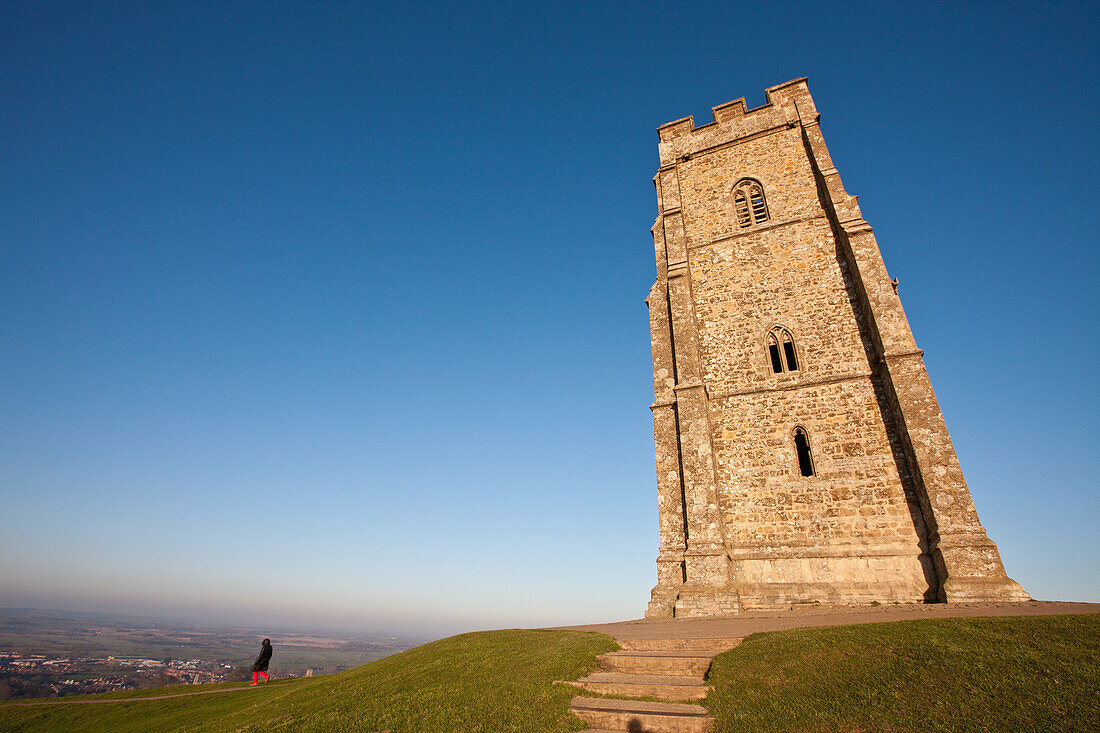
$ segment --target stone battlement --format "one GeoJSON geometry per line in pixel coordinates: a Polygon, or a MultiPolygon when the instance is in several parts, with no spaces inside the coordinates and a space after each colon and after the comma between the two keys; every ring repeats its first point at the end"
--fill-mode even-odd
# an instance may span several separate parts
{"type": "Polygon", "coordinates": [[[747,110],[744,97],[712,108],[713,121],[697,127],[692,115],[658,126],[660,163],[662,167],[674,164],[682,159],[705,151],[713,147],[746,138],[777,128],[792,127],[800,123],[807,124],[818,121],[818,114],[807,85],[807,79],[803,77],[769,88],[765,91],[767,102],[758,107],[747,110]]]}

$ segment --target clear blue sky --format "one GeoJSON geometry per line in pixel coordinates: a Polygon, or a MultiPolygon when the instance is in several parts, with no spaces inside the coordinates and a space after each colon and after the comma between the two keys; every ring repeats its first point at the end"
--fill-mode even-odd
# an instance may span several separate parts
{"type": "Polygon", "coordinates": [[[654,583],[657,531],[646,294],[654,276],[651,235],[658,125],[739,97],[759,106],[766,87],[807,75],[835,163],[874,229],[925,356],[983,523],[1000,547],[1008,572],[1038,598],[1100,601],[1097,348],[1100,8],[1097,4],[898,4],[438,3],[6,3],[0,23],[0,604],[169,614],[230,621],[428,631],[638,618],[654,583]]]}

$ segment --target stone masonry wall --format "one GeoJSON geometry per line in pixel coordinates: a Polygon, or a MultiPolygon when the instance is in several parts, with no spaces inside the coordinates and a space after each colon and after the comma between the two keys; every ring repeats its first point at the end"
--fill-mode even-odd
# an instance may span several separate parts
{"type": "Polygon", "coordinates": [[[895,461],[832,229],[824,212],[799,128],[785,128],[680,164],[678,174],[696,315],[702,349],[702,372],[711,398],[719,498],[730,556],[740,561],[741,600],[745,607],[768,605],[772,597],[765,584],[803,588],[808,600],[822,600],[819,584],[835,588],[829,598],[847,598],[841,589],[878,584],[880,600],[921,601],[930,592],[921,550],[923,523],[916,524],[895,461]],[[769,221],[743,229],[732,215],[732,186],[749,176],[764,186],[769,221]],[[799,366],[795,371],[773,374],[767,350],[766,333],[779,324],[795,337],[799,366]],[[807,430],[817,471],[813,478],[800,475],[792,432],[797,425],[807,430]],[[824,556],[862,558],[873,545],[879,556],[873,571],[865,564],[804,562],[824,556]],[[799,562],[753,564],[749,559],[774,560],[782,555],[799,562]]]}

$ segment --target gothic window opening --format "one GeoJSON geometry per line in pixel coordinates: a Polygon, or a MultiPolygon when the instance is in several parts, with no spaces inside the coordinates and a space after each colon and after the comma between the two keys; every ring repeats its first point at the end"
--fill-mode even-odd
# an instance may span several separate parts
{"type": "Polygon", "coordinates": [[[794,439],[800,472],[803,477],[810,477],[815,476],[815,472],[811,449],[806,431],[802,427],[797,427],[794,432],[794,439]]]}
{"type": "Polygon", "coordinates": [[[774,334],[769,334],[769,349],[771,364],[774,373],[781,373],[783,370],[782,358],[780,352],[778,342],[774,334]]]}
{"type": "Polygon", "coordinates": [[[734,198],[736,214],[740,227],[748,227],[751,223],[751,219],[747,196],[742,190],[737,190],[734,198]]]}
{"type": "Polygon", "coordinates": [[[792,341],[788,339],[784,341],[783,346],[789,372],[790,371],[794,371],[798,369],[797,362],[795,355],[794,346],[792,341]]]}
{"type": "Polygon", "coordinates": [[[754,179],[743,179],[734,186],[734,205],[735,213],[739,226],[743,228],[769,220],[768,211],[762,185],[754,179]]]}
{"type": "Polygon", "coordinates": [[[798,370],[799,366],[794,341],[789,331],[781,326],[776,326],[768,335],[767,340],[770,363],[773,373],[793,372],[798,370]]]}

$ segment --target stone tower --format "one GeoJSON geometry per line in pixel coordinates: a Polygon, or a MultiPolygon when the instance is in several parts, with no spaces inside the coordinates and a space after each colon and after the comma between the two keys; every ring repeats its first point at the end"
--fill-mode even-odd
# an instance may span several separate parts
{"type": "Polygon", "coordinates": [[[826,148],[805,78],[767,89],[767,104],[748,111],[742,99],[713,108],[714,122],[696,128],[691,116],[659,127],[658,216],[653,226],[658,276],[649,296],[655,399],[653,405],[660,539],[658,578],[646,616],[697,616],[818,602],[824,604],[1029,599],[1021,587],[1006,576],[997,548],[982,528],[918,348],[871,229],[843,185],[826,148]]]}

